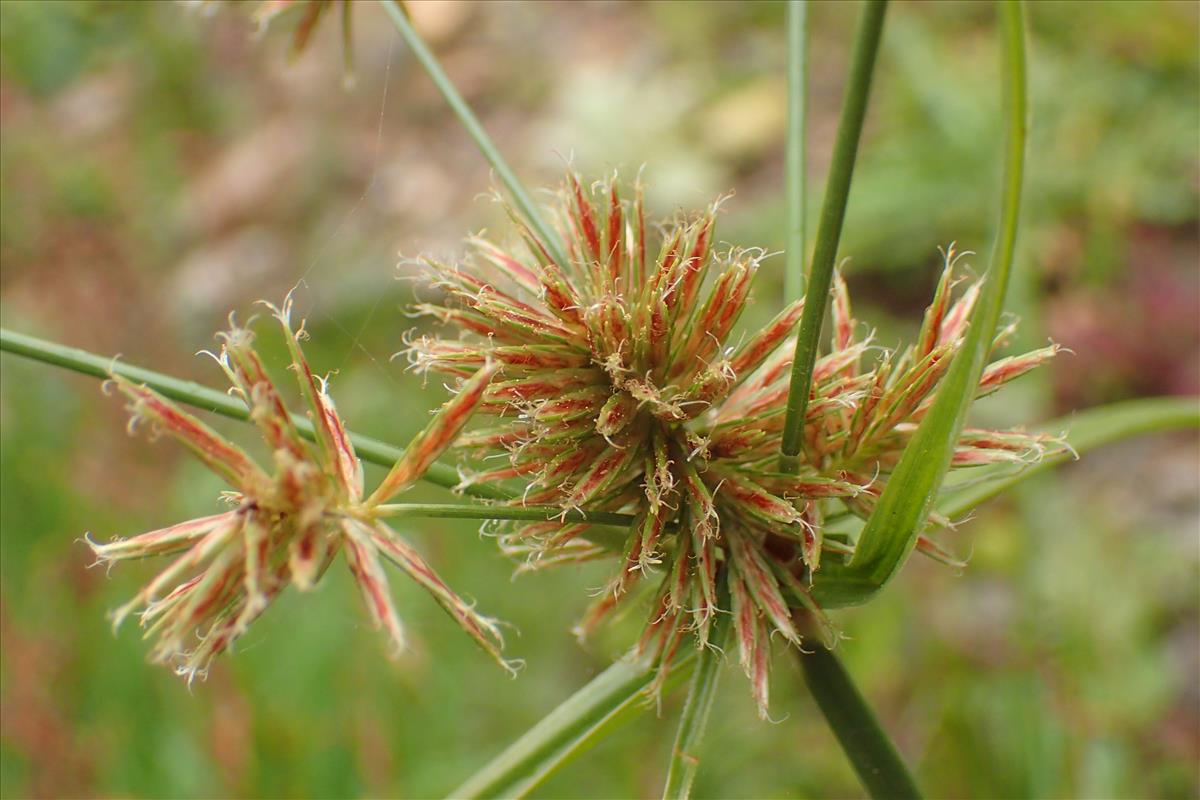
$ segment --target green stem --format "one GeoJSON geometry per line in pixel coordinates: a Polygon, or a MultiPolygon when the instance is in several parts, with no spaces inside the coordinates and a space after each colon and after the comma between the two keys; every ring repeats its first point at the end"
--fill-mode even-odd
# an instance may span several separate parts
{"type": "Polygon", "coordinates": [[[564,267],[569,263],[559,236],[548,226],[519,179],[500,153],[474,113],[456,88],[453,82],[411,24],[404,10],[396,0],[380,0],[381,4],[414,55],[421,64],[465,129],[511,195],[517,207],[538,236],[545,244],[550,254],[559,265],[564,267]]]}
{"type": "Polygon", "coordinates": [[[781,467],[792,472],[798,467],[803,435],[803,430],[818,342],[824,317],[859,144],[886,10],[886,0],[865,0],[856,36],[849,75],[808,279],[807,302],[802,315],[793,363],[781,447],[781,467]]]}
{"type": "Polygon", "coordinates": [[[806,683],[826,720],[862,783],[872,798],[894,800],[921,797],[921,793],[898,753],[837,656],[819,643],[819,636],[806,639],[806,650],[799,650],[799,656],[806,683]]]}
{"type": "MultiPolygon", "coordinates": [[[[1071,450],[1052,454],[1033,464],[1016,468],[1009,465],[982,466],[968,471],[975,477],[968,486],[946,486],[935,505],[938,512],[949,519],[960,518],[976,507],[999,494],[1046,471],[1059,467],[1073,458],[1072,453],[1083,456],[1095,449],[1140,435],[1200,428],[1200,402],[1194,397],[1161,397],[1135,400],[1083,410],[1037,426],[1038,431],[1058,435],[1069,429],[1065,439],[1071,450]]],[[[879,581],[840,564],[834,559],[827,559],[814,577],[811,590],[813,597],[822,608],[828,609],[860,604],[880,589],[879,581]]],[[[862,522],[851,516],[842,516],[826,525],[825,537],[836,536],[861,541],[864,535],[862,522]]]]}
{"type": "Polygon", "coordinates": [[[785,182],[787,225],[785,279],[785,304],[799,300],[804,294],[805,275],[806,169],[807,135],[806,116],[807,76],[808,0],[789,0],[787,8],[788,56],[788,115],[786,149],[785,182]]]}
{"type": "Polygon", "coordinates": [[[721,612],[713,623],[712,641],[700,650],[677,732],[663,794],[663,798],[688,798],[699,766],[699,749],[716,695],[725,649],[729,641],[732,628],[729,615],[721,612]]]}
{"type": "MultiPolygon", "coordinates": [[[[244,403],[226,394],[190,381],[182,380],[150,370],[118,362],[114,359],[0,328],[0,350],[105,380],[114,373],[135,382],[142,383],[166,397],[201,409],[239,420],[248,420],[248,411],[244,403]]],[[[350,435],[359,458],[386,467],[393,466],[403,453],[401,449],[371,438],[356,434],[350,435]]],[[[456,469],[448,465],[435,463],[421,476],[424,481],[453,490],[461,481],[456,469]]],[[[465,488],[465,493],[478,498],[497,500],[511,499],[514,495],[499,485],[476,485],[465,488]]],[[[311,421],[306,416],[292,415],[293,423],[301,435],[310,440],[315,436],[311,421]]]]}

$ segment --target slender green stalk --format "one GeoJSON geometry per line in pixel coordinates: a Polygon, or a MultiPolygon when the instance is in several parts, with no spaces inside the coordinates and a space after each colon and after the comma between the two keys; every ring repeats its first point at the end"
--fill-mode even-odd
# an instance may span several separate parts
{"type": "Polygon", "coordinates": [[[808,0],[789,0],[787,10],[788,54],[787,78],[788,84],[788,115],[786,149],[785,182],[787,225],[785,279],[785,305],[803,297],[805,280],[806,222],[807,83],[808,61],[808,0]]]}
{"type": "Polygon", "coordinates": [[[699,749],[717,691],[724,653],[729,641],[732,628],[729,615],[719,614],[713,625],[712,636],[709,646],[702,648],[697,657],[697,665],[691,681],[676,736],[663,793],[663,798],[688,798],[699,766],[699,749]]]}
{"type": "Polygon", "coordinates": [[[858,541],[854,556],[848,566],[832,562],[824,566],[814,582],[816,594],[838,593],[838,604],[865,602],[880,590],[902,566],[924,527],[946,474],[991,347],[1012,270],[1020,211],[1028,119],[1023,7],[1019,0],[1004,0],[999,5],[1003,60],[1002,79],[1007,131],[999,224],[990,268],[962,346],[946,374],[931,407],[903,453],[858,541]]]}
{"type": "MultiPolygon", "coordinates": [[[[105,380],[115,373],[135,382],[143,383],[168,398],[208,411],[239,420],[248,420],[248,411],[244,403],[226,394],[190,381],[182,380],[85,351],[0,328],[0,350],[105,380]]],[[[360,459],[390,468],[402,456],[402,450],[372,438],[352,433],[351,438],[360,459]]],[[[446,488],[454,488],[461,482],[457,470],[449,465],[435,463],[421,476],[424,481],[446,488]]],[[[466,487],[465,493],[478,498],[497,500],[510,499],[514,495],[501,486],[492,484],[466,487]]],[[[292,415],[293,422],[300,434],[311,441],[315,436],[311,421],[306,416],[292,415]]]]}
{"type": "Polygon", "coordinates": [[[453,82],[411,24],[404,10],[396,0],[379,0],[400,34],[438,89],[482,154],[492,166],[500,180],[508,190],[521,213],[537,235],[546,245],[550,254],[558,264],[565,266],[568,261],[560,238],[546,222],[515,173],[502,156],[474,113],[456,88],[453,82]]]}
{"type": "MultiPolygon", "coordinates": [[[[560,705],[448,796],[459,799],[524,797],[570,760],[644,707],[645,692],[655,678],[654,661],[649,658],[630,658],[614,663],[560,705]]],[[[689,674],[695,660],[690,654],[677,658],[667,685],[675,685],[689,674]]]]}
{"type": "Polygon", "coordinates": [[[587,523],[628,528],[636,518],[632,515],[611,512],[565,509],[555,506],[510,506],[459,504],[434,504],[403,503],[376,505],[371,512],[378,516],[392,518],[428,518],[535,521],[552,520],[573,523],[587,523]]]}
{"type": "Polygon", "coordinates": [[[921,793],[894,746],[853,682],[851,677],[837,656],[819,643],[819,636],[806,639],[807,650],[798,651],[806,683],[823,715],[868,793],[877,800],[902,800],[921,797],[921,793]]]}
{"type": "Polygon", "coordinates": [[[877,54],[886,11],[886,0],[865,0],[855,40],[851,64],[808,280],[806,305],[801,320],[794,357],[781,446],[781,468],[792,472],[798,467],[803,437],[803,429],[819,338],[827,304],[838,247],[877,54]]]}

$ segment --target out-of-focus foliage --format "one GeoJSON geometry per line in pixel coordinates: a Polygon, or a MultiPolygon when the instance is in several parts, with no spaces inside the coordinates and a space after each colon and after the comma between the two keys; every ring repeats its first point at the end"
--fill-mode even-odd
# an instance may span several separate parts
{"type": "MultiPolygon", "coordinates": [[[[210,344],[230,308],[248,316],[255,298],[279,299],[294,283],[314,337],[307,348],[317,370],[338,370],[339,408],[353,428],[401,444],[444,396],[389,361],[410,321],[400,309],[427,289],[393,278],[397,252],[454,255],[464,232],[497,223],[486,166],[372,4],[355,7],[356,90],[343,91],[340,30],[325,26],[302,57],[289,61],[286,15],[259,40],[247,14],[174,3],[0,2],[0,286],[4,324],[218,385],[216,369],[188,355],[210,344]]],[[[520,626],[509,647],[529,665],[515,682],[495,670],[430,600],[396,580],[396,598],[419,644],[399,666],[388,662],[340,576],[313,597],[283,599],[210,679],[191,690],[147,663],[132,625],[114,638],[103,617],[150,574],[134,566],[109,576],[93,568],[79,536],[127,534],[210,511],[215,482],[168,447],[126,437],[120,401],[102,396],[96,383],[3,356],[0,368],[0,795],[255,796],[431,795],[446,791],[608,662],[635,635],[637,618],[581,649],[568,632],[606,570],[579,568],[509,581],[511,569],[469,523],[414,524],[411,531],[450,584],[475,587],[480,607],[520,626]]],[[[1195,437],[1152,439],[1105,452],[979,514],[960,539],[973,561],[962,577],[931,563],[914,563],[880,602],[838,618],[850,636],[842,652],[932,796],[1194,796],[1200,792],[1200,606],[1195,437]]],[[[1030,181],[1014,305],[1033,344],[1049,333],[1077,353],[1055,366],[1053,385],[1027,384],[1019,401],[982,410],[1000,424],[1139,393],[1197,392],[1199,71],[1194,3],[1038,3],[1031,6],[1034,118],[1030,181]]],[[[776,3],[445,4],[413,4],[415,21],[528,185],[552,185],[569,157],[586,173],[644,164],[661,214],[736,188],[722,240],[780,248],[784,40],[776,3]]],[[[897,3],[890,16],[842,249],[860,313],[890,346],[913,332],[936,273],[938,243],[987,252],[998,163],[996,59],[988,4],[897,3]]],[[[786,658],[775,665],[774,708],[789,711],[780,724],[759,724],[743,691],[721,693],[696,789],[699,797],[852,796],[860,790],[786,658]]],[[[679,698],[625,728],[547,784],[545,796],[654,795],[661,786],[679,698]]],[[[854,7],[820,3],[813,8],[811,171],[814,220],[838,106],[854,7]]],[[[782,258],[763,267],[751,327],[776,311],[782,258]]],[[[248,431],[224,421],[217,427],[247,443],[248,431]]]]}

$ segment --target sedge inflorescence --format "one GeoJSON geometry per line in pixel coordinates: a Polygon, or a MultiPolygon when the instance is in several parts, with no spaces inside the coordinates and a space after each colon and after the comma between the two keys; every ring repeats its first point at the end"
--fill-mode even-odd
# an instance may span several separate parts
{"type": "MultiPolygon", "coordinates": [[[[824,535],[830,516],[868,516],[960,346],[981,285],[977,281],[958,292],[957,257],[951,252],[915,344],[900,352],[878,352],[853,318],[845,281],[834,277],[830,350],[816,361],[804,425],[801,468],[781,471],[779,457],[796,327],[805,301],[794,301],[757,332],[735,333],[765,252],[717,245],[715,226],[719,204],[655,227],[647,222],[640,186],[623,199],[615,177],[588,186],[572,173],[560,193],[554,221],[568,260],[555,261],[556,247],[511,213],[521,246],[513,248],[474,236],[468,258],[458,265],[425,260],[444,299],[417,308],[452,329],[452,335],[414,337],[408,350],[413,367],[467,381],[494,363],[500,371],[484,391],[477,413],[492,421],[463,433],[456,444],[472,461],[464,470],[464,483],[519,481],[523,488],[514,502],[633,514],[615,573],[580,624],[585,634],[642,585],[648,585],[651,606],[639,647],[660,657],[660,682],[686,638],[706,646],[718,615],[730,612],[740,655],[762,714],[767,710],[769,645],[772,632],[798,647],[802,640],[792,612],[800,608],[819,614],[808,588],[825,552],[853,553],[850,540],[824,535]]],[[[500,534],[500,545],[530,569],[611,556],[590,523],[556,520],[508,525],[500,534]]],[[[966,429],[954,454],[953,466],[1036,459],[1054,440],[1022,432],[966,429]]],[[[992,363],[977,390],[984,395],[1053,356],[1054,346],[992,363]]],[[[917,547],[944,560],[951,557],[923,534],[917,547]]],[[[1008,327],[996,336],[994,350],[1012,333],[1008,327]]]]}
{"type": "Polygon", "coordinates": [[[266,466],[155,391],[112,373],[112,382],[130,400],[131,428],[143,423],[178,440],[232,488],[223,496],[232,509],[126,539],[90,544],[100,564],[174,554],[172,562],[113,614],[115,626],[136,612],[148,638],[155,638],[151,659],[171,666],[189,680],[204,675],[214,657],[227,650],[288,586],[310,590],[341,553],[359,588],[372,623],[387,634],[394,654],[405,647],[405,636],[390,595],[383,563],[391,563],[429,592],[471,637],[499,661],[502,642],[496,623],[450,589],[410,543],[382,520],[386,500],[415,482],[448,446],[472,414],[496,368],[485,363],[410,444],[376,490],[366,497],[361,463],[322,379],[312,372],[300,346],[304,328],[295,331],[290,323],[290,300],[274,312],[290,350],[291,366],[308,409],[313,441],[305,440],[254,348],[251,330],[232,324],[216,358],[266,443],[271,459],[266,466]]]}

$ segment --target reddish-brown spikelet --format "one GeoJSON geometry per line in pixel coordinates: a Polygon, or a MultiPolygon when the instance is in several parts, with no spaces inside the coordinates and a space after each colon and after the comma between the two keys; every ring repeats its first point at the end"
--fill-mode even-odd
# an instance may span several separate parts
{"type": "MultiPolygon", "coordinates": [[[[665,671],[686,632],[705,646],[714,614],[731,613],[741,659],[765,715],[770,631],[798,644],[791,607],[817,612],[805,588],[825,549],[847,557],[853,546],[821,535],[822,520],[839,508],[867,516],[959,347],[979,286],[974,282],[955,301],[956,255],[952,247],[916,344],[901,354],[870,358],[870,335],[861,337],[841,273],[834,276],[831,351],[817,360],[805,424],[803,465],[795,476],[776,473],[794,342],[790,337],[803,311],[804,300],[792,304],[736,347],[735,332],[764,252],[752,249],[715,249],[717,205],[657,229],[647,224],[639,187],[624,201],[614,178],[590,185],[569,174],[554,218],[569,261],[555,264],[548,246],[510,211],[526,252],[472,237],[470,257],[454,267],[428,262],[445,298],[418,309],[457,329],[446,339],[428,335],[415,341],[409,354],[414,367],[460,377],[495,362],[501,372],[478,412],[498,419],[502,426],[464,435],[460,444],[474,456],[504,455],[510,468],[474,475],[473,480],[519,476],[527,483],[519,501],[634,514],[616,575],[579,627],[585,633],[621,603],[638,580],[660,580],[641,645],[658,653],[665,671]],[[731,608],[719,604],[721,581],[728,583],[731,608]],[[471,311],[467,325],[456,311],[471,311]]],[[[504,551],[527,558],[527,568],[596,558],[603,548],[588,541],[588,524],[514,523],[499,538],[504,551]]],[[[964,432],[955,465],[1034,458],[1055,442],[1019,433],[964,432]]],[[[1051,348],[1001,362],[986,372],[979,391],[991,390],[1055,354],[1051,348]]],[[[919,550],[944,557],[925,536],[919,550]]]]}

